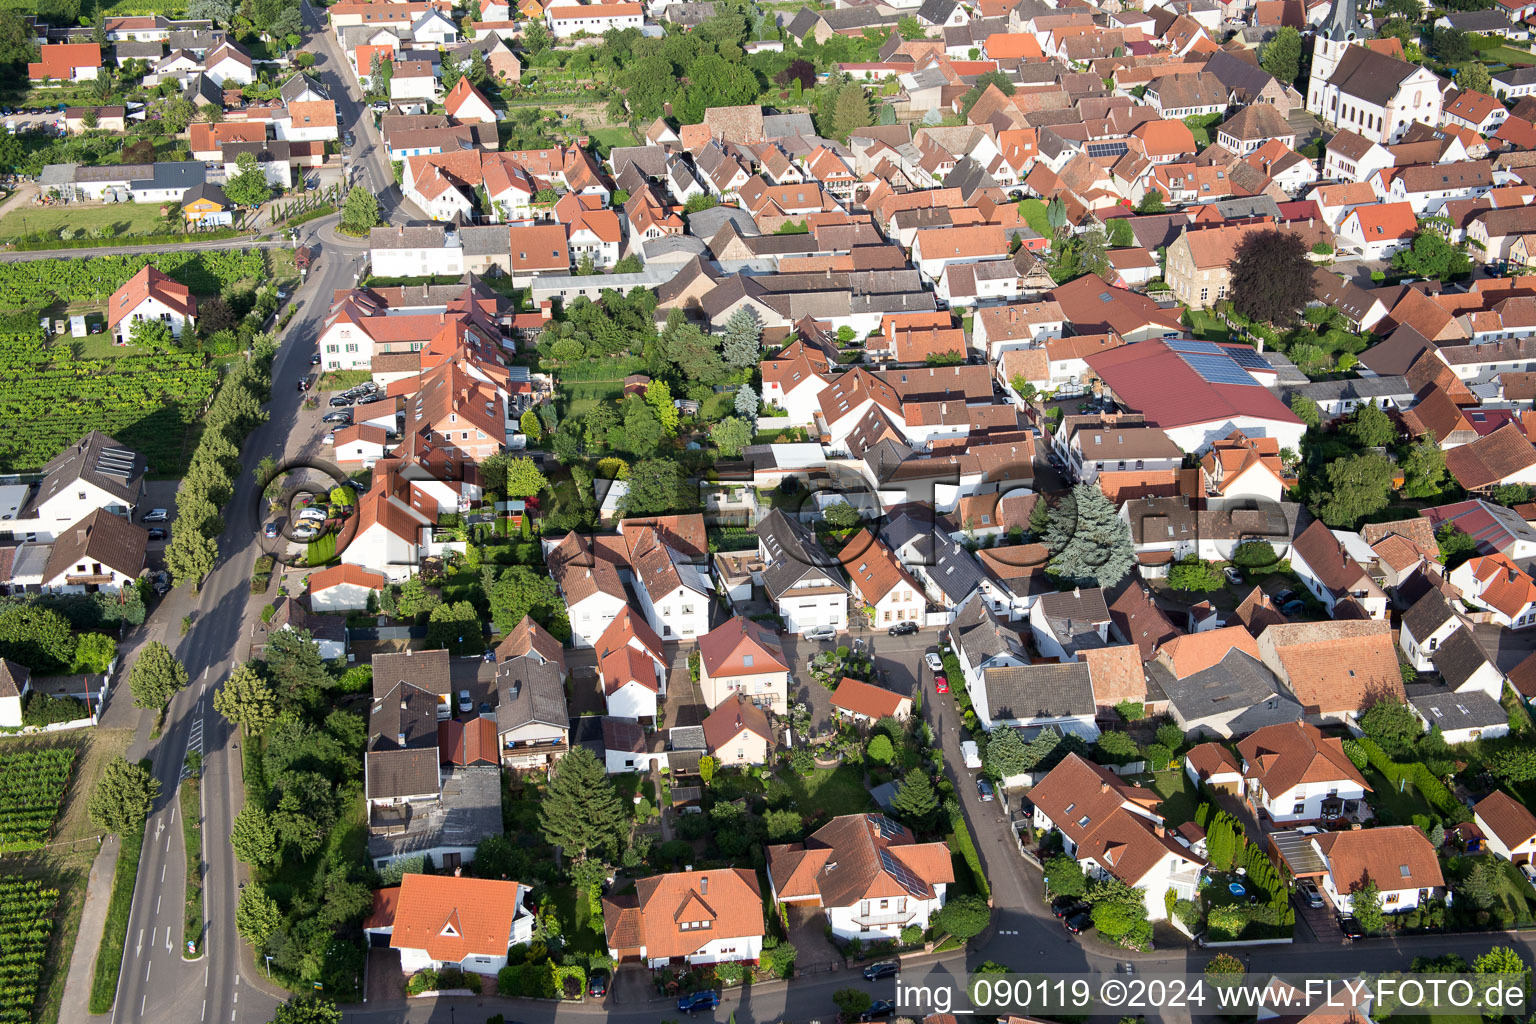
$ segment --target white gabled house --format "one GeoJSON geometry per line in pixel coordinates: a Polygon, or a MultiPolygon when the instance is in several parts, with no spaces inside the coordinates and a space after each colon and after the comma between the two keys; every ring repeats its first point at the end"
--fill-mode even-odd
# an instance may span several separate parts
{"type": "Polygon", "coordinates": [[[1498,857],[1519,864],[1536,862],[1536,816],[1521,803],[1502,791],[1496,790],[1473,807],[1474,821],[1486,838],[1488,849],[1498,857]]]}
{"type": "Polygon", "coordinates": [[[404,873],[399,886],[375,891],[373,913],[364,921],[364,930],[372,937],[388,937],[387,946],[399,950],[402,970],[408,975],[430,969],[456,968],[493,978],[507,962],[509,947],[528,943],[532,938],[536,914],[524,903],[530,888],[517,882],[448,875],[429,875],[404,873]]]}
{"type": "Polygon", "coordinates": [[[1237,751],[1243,760],[1244,797],[1255,810],[1277,823],[1296,823],[1334,819],[1343,815],[1351,803],[1363,800],[1370,787],[1343,751],[1341,739],[1324,736],[1316,726],[1298,722],[1265,726],[1239,742],[1237,751]]]}
{"type": "Polygon", "coordinates": [[[659,697],[666,693],[667,664],[661,640],[642,617],[626,606],[612,621],[596,643],[598,677],[605,695],[608,715],[616,718],[637,719],[656,717],[659,697]]]}
{"type": "Polygon", "coordinates": [[[754,870],[724,868],[711,870],[674,872],[637,880],[632,892],[603,899],[604,928],[609,954],[616,963],[640,961],[656,969],[678,960],[690,964],[756,962],[761,954],[764,931],[761,890],[754,870]]]}

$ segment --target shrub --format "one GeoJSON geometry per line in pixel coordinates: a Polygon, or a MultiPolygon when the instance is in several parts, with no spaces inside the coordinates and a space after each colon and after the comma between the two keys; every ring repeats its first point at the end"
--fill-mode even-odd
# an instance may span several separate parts
{"type": "Polygon", "coordinates": [[[416,972],[407,983],[406,990],[409,995],[418,995],[424,992],[437,990],[439,985],[439,975],[437,971],[429,969],[416,972]]]}
{"type": "Polygon", "coordinates": [[[89,717],[89,712],[84,703],[77,698],[68,695],[58,697],[34,691],[27,694],[22,711],[22,725],[39,727],[53,724],[73,721],[89,717]]]}

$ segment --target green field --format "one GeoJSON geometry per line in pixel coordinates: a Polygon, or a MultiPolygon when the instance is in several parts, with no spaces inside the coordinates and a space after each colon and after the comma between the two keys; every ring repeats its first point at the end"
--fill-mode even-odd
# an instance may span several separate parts
{"type": "Polygon", "coordinates": [[[1019,208],[1020,214],[1032,230],[1043,237],[1049,238],[1052,234],[1046,215],[1046,205],[1043,200],[1036,198],[1027,198],[1020,201],[1019,208]]]}
{"type": "Polygon", "coordinates": [[[0,240],[9,241],[36,234],[56,234],[61,228],[68,227],[80,232],[111,225],[117,237],[159,233],[165,231],[165,222],[160,216],[159,204],[133,204],[98,206],[72,205],[67,206],[33,207],[13,211],[0,218],[0,240]]]}

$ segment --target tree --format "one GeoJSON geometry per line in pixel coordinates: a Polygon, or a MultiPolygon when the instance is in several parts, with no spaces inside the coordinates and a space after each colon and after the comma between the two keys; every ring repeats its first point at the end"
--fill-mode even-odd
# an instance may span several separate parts
{"type": "Polygon", "coordinates": [[[541,20],[535,19],[528,22],[522,37],[523,47],[530,56],[535,56],[547,49],[551,44],[551,38],[547,28],[541,20]]]}
{"type": "Polygon", "coordinates": [[[1397,252],[1392,259],[1393,269],[1408,275],[1445,280],[1470,274],[1472,261],[1464,245],[1453,245],[1446,236],[1445,230],[1438,221],[1426,219],[1420,222],[1420,227],[1410,246],[1397,252]]]}
{"type": "Polygon", "coordinates": [[[1445,27],[1435,27],[1430,30],[1426,37],[1430,54],[1438,60],[1446,64],[1458,65],[1471,59],[1475,54],[1467,33],[1453,28],[1445,27]]]}
{"type": "Polygon", "coordinates": [[[41,673],[51,673],[67,670],[74,660],[77,644],[68,621],[56,611],[32,605],[17,605],[0,612],[0,656],[15,661],[41,673]]]}
{"type": "Polygon", "coordinates": [[[34,41],[35,33],[28,19],[24,19],[18,10],[7,10],[0,13],[0,63],[14,66],[38,60],[38,49],[34,41]]]}
{"type": "Polygon", "coordinates": [[[1500,899],[1500,889],[1503,880],[1499,862],[1489,855],[1472,858],[1466,874],[1456,888],[1457,900],[1464,899],[1481,909],[1487,909],[1495,905],[1500,899]]]}
{"type": "Polygon", "coordinates": [[[1246,969],[1242,961],[1236,957],[1225,953],[1221,953],[1211,960],[1204,969],[1205,974],[1215,976],[1239,976],[1245,973],[1246,969]]]}
{"type": "Polygon", "coordinates": [[[845,141],[854,130],[868,126],[873,122],[868,98],[862,86],[849,82],[838,90],[833,110],[834,131],[837,137],[845,141]]]}
{"type": "Polygon", "coordinates": [[[1264,230],[1251,233],[1239,244],[1232,262],[1230,291],[1234,308],[1250,319],[1278,326],[1289,326],[1313,295],[1312,265],[1309,258],[1307,244],[1297,232],[1277,230],[1264,230]]]}
{"type": "Polygon", "coordinates": [[[991,911],[983,898],[973,895],[951,897],[934,917],[935,929],[943,931],[963,942],[980,934],[989,924],[991,911]]]}
{"type": "Polygon", "coordinates": [[[827,506],[823,514],[825,520],[828,526],[837,530],[848,530],[857,526],[861,522],[861,517],[857,509],[844,500],[827,506]]]}
{"type": "Polygon", "coordinates": [[[1502,749],[1489,756],[1486,763],[1487,768],[1498,778],[1510,785],[1519,785],[1536,779],[1536,750],[1522,746],[1502,749]]]}
{"type": "Polygon", "coordinates": [[[341,1024],[343,1018],[341,1012],[331,1001],[311,996],[302,996],[293,998],[277,1007],[273,1020],[268,1024],[341,1024]]]}
{"type": "Polygon", "coordinates": [[[1476,92],[1486,95],[1491,94],[1491,77],[1487,66],[1480,61],[1473,60],[1460,65],[1456,81],[1457,86],[1462,90],[1476,92]]]}
{"type": "Polygon", "coordinates": [[[542,437],[543,429],[537,414],[534,410],[529,409],[519,418],[519,427],[522,433],[532,441],[536,442],[542,437]]]}
{"type": "Polygon", "coordinates": [[[511,499],[532,497],[549,488],[547,479],[534,461],[529,457],[506,458],[505,465],[505,477],[500,488],[493,488],[511,499]]]}
{"type": "Polygon", "coordinates": [[[782,843],[793,842],[801,838],[803,831],[803,821],[801,815],[792,810],[769,810],[763,817],[767,840],[772,843],[782,843]]]}
{"type": "Polygon", "coordinates": [[[707,787],[712,781],[718,764],[717,759],[708,755],[700,757],[699,774],[702,783],[707,787]]]}
{"type": "Polygon", "coordinates": [[[1049,891],[1057,896],[1080,897],[1086,894],[1086,874],[1074,857],[1064,854],[1057,854],[1046,861],[1044,865],[1044,876],[1049,891]]]}
{"type": "Polygon", "coordinates": [[[939,810],[939,800],[928,775],[919,768],[912,768],[903,778],[897,789],[892,805],[898,816],[916,830],[926,830],[930,828],[939,810]]]}
{"type": "Polygon", "coordinates": [[[276,863],[278,852],[277,835],[266,813],[258,803],[247,803],[232,822],[230,840],[231,846],[238,858],[256,868],[276,863]]]}
{"type": "MultiPolygon", "coordinates": [[[[375,52],[372,57],[368,77],[368,96],[388,97],[393,73],[393,61],[391,57],[381,52],[375,52]]],[[[529,30],[524,37],[525,47],[532,37],[534,28],[543,28],[543,24],[536,21],[530,23],[529,30]]]]}
{"type": "Polygon", "coordinates": [[[436,593],[429,591],[424,580],[417,576],[412,576],[402,585],[396,604],[399,617],[407,619],[415,619],[424,614],[428,614],[441,600],[436,593]]]}
{"type": "Polygon", "coordinates": [[[1509,947],[1496,946],[1475,959],[1472,966],[1475,973],[1489,975],[1506,975],[1523,976],[1528,968],[1519,953],[1509,947]]]}
{"type": "Polygon", "coordinates": [[[1363,931],[1368,934],[1379,932],[1384,924],[1384,919],[1379,888],[1374,880],[1367,878],[1364,882],[1357,881],[1352,884],[1350,893],[1352,914],[1363,931]]]}
{"type": "Polygon", "coordinates": [[[796,58],[785,68],[774,77],[774,82],[781,86],[788,87],[792,81],[799,81],[803,90],[815,89],[817,73],[815,64],[803,58],[796,58]]]}
{"type": "Polygon", "coordinates": [[[129,340],[131,344],[149,351],[167,352],[174,348],[174,336],[168,324],[159,320],[146,318],[134,321],[129,328],[129,340]]]}
{"type": "Polygon", "coordinates": [[[1140,749],[1134,739],[1124,732],[1110,731],[1101,734],[1096,745],[1103,760],[1118,763],[1127,763],[1139,757],[1140,749]]]}
{"type": "Polygon", "coordinates": [[[1360,717],[1360,726],[1366,735],[1390,752],[1407,750],[1422,732],[1423,726],[1411,708],[1403,702],[1386,699],[1381,699],[1374,704],[1360,717]]]}
{"type": "Polygon", "coordinates": [[[755,429],[745,420],[738,417],[729,417],[711,426],[709,432],[710,438],[715,444],[721,455],[730,458],[738,457],[743,449],[751,443],[755,429]]]}
{"type": "Polygon", "coordinates": [[[160,641],[152,641],[144,645],[139,653],[130,672],[129,681],[135,706],[162,711],[177,693],[188,684],[188,672],[160,641]]]}
{"type": "Polygon", "coordinates": [[[1113,248],[1124,248],[1136,245],[1132,227],[1128,218],[1118,216],[1110,221],[1108,227],[1108,243],[1113,248]]]}
{"type": "Polygon", "coordinates": [[[1223,573],[1212,563],[1201,560],[1197,555],[1190,555],[1174,564],[1169,571],[1168,578],[1170,589],[1184,591],[1206,592],[1221,589],[1224,585],[1223,573]]]}
{"type": "Polygon", "coordinates": [[[426,640],[428,645],[435,649],[447,649],[455,658],[480,654],[485,650],[482,624],[475,606],[467,600],[451,603],[443,602],[430,612],[426,640]]]}
{"type": "Polygon", "coordinates": [[[560,847],[565,856],[583,858],[589,855],[615,852],[628,826],[626,814],[602,764],[585,748],[578,747],[562,757],[553,770],[548,790],[541,807],[540,822],[544,837],[552,845],[560,847]]]}
{"type": "Polygon", "coordinates": [[[1135,209],[1138,214],[1155,214],[1165,212],[1166,206],[1161,193],[1154,188],[1147,191],[1135,209]]]}
{"type": "Polygon", "coordinates": [[[1426,436],[1414,443],[1400,462],[1406,479],[1401,493],[1410,498],[1433,498],[1442,493],[1447,482],[1447,470],[1443,451],[1431,437],[1426,436]]]}
{"type": "Polygon", "coordinates": [[[1051,570],[1058,576],[1107,588],[1120,581],[1132,568],[1135,558],[1128,526],[1117,514],[1115,507],[1096,484],[1077,484],[1068,497],[1051,509],[1045,542],[1051,554],[1051,570]]]}
{"type": "Polygon", "coordinates": [[[1260,63],[1264,69],[1285,85],[1293,85],[1299,76],[1302,45],[1300,33],[1294,27],[1286,26],[1280,29],[1273,40],[1263,47],[1260,63]]]}
{"type": "Polygon", "coordinates": [[[839,1009],[841,1019],[849,1021],[856,1020],[869,1008],[872,1002],[872,997],[866,992],[860,989],[850,987],[837,990],[831,996],[833,1003],[839,1009]]]}
{"type": "Polygon", "coordinates": [[[379,207],[376,195],[371,191],[360,186],[355,186],[350,189],[344,202],[341,217],[341,228],[345,233],[356,236],[363,236],[379,223],[379,207]]]}
{"type": "Polygon", "coordinates": [[[754,420],[760,408],[760,401],[757,391],[750,385],[742,385],[738,391],[733,403],[733,410],[745,420],[754,420]]]}
{"type": "Polygon", "coordinates": [[[233,725],[243,727],[248,734],[260,734],[277,719],[279,709],[276,695],[260,672],[252,665],[248,663],[237,667],[213,697],[213,707],[233,725]]]}
{"type": "Polygon", "coordinates": [[[451,56],[446,56],[440,61],[439,70],[439,78],[442,88],[445,93],[451,92],[455,87],[460,79],[464,78],[465,70],[462,64],[451,56]]]}
{"type": "Polygon", "coordinates": [[[230,0],[190,0],[186,8],[186,18],[196,20],[210,20],[219,25],[229,25],[234,18],[236,5],[230,0]]]}
{"type": "Polygon", "coordinates": [[[215,538],[204,535],[198,527],[178,518],[172,525],[170,542],[165,549],[165,563],[173,578],[175,585],[180,586],[189,583],[197,585],[211,572],[218,559],[218,546],[215,538]]]}
{"type": "Polygon", "coordinates": [[[663,437],[672,437],[676,435],[679,421],[679,414],[668,384],[661,380],[652,380],[646,387],[644,394],[645,403],[650,407],[661,426],[663,437]]]}
{"type": "Polygon", "coordinates": [[[72,671],[104,675],[108,671],[116,655],[117,644],[113,637],[100,633],[90,632],[81,635],[73,655],[72,671]]]}
{"type": "Polygon", "coordinates": [[[888,736],[882,733],[871,738],[866,747],[865,753],[867,758],[883,765],[889,765],[895,754],[893,746],[888,736]]]}
{"type": "Polygon", "coordinates": [[[1351,528],[1361,519],[1387,506],[1391,490],[1393,470],[1391,463],[1383,456],[1375,453],[1365,453],[1348,458],[1335,460],[1327,465],[1326,473],[1328,488],[1320,493],[1313,511],[1330,527],[1351,528]]]}
{"type": "Polygon", "coordinates": [[[626,516],[638,516],[668,513],[692,504],[684,493],[684,481],[682,467],[675,461],[668,459],[642,459],[632,465],[628,481],[629,490],[620,501],[622,513],[626,516]]]}
{"type": "Polygon", "coordinates": [[[1360,408],[1343,429],[1358,444],[1364,447],[1384,447],[1392,442],[1397,436],[1396,427],[1384,410],[1375,405],[1373,401],[1368,401],[1366,405],[1360,408]]]}
{"type": "Polygon", "coordinates": [[[241,153],[236,159],[236,174],[226,182],[224,192],[233,205],[247,207],[256,207],[267,201],[271,195],[271,188],[263,171],[258,164],[254,155],[250,153],[241,153]]]}
{"type": "Polygon", "coordinates": [[[734,312],[725,325],[722,346],[723,357],[727,365],[738,368],[756,367],[761,357],[761,326],[752,310],[744,306],[734,312]]]}
{"type": "Polygon", "coordinates": [[[119,755],[106,764],[89,797],[87,807],[90,819],[98,828],[124,836],[142,831],[160,787],[159,781],[146,769],[139,764],[129,762],[119,755]]]}
{"type": "Polygon", "coordinates": [[[239,894],[235,916],[236,929],[242,937],[252,944],[258,954],[265,950],[268,940],[283,926],[283,914],[277,903],[267,892],[265,887],[257,882],[243,886],[239,894]]]}

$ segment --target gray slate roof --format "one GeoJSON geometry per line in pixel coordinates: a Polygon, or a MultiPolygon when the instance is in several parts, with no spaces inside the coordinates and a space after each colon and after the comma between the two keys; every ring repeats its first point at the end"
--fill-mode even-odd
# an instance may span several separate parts
{"type": "Polygon", "coordinates": [[[558,663],[523,656],[502,662],[496,668],[496,683],[498,696],[497,721],[499,732],[505,732],[530,724],[543,724],[565,729],[569,726],[569,714],[558,663]]]}
{"type": "Polygon", "coordinates": [[[1011,666],[989,669],[984,674],[989,714],[992,719],[1028,721],[1032,719],[1091,715],[1096,709],[1088,664],[1081,662],[1011,666]]]}
{"type": "Polygon", "coordinates": [[[951,540],[937,545],[937,549],[933,563],[924,567],[925,573],[953,605],[958,604],[974,591],[986,575],[978,558],[959,543],[951,540]]]}
{"type": "Polygon", "coordinates": [[[1461,693],[1446,692],[1411,698],[1410,702],[1416,711],[1432,726],[1437,726],[1443,731],[1485,728],[1507,724],[1509,717],[1499,703],[1480,690],[1461,693]]]}
{"type": "Polygon", "coordinates": [[[84,480],[98,487],[129,505],[137,503],[148,463],[142,454],[126,448],[119,442],[99,431],[92,431],[50,461],[44,466],[44,478],[39,486],[36,501],[41,503],[71,488],[76,481],[84,480]]]}
{"type": "Polygon", "coordinates": [[[1471,629],[1463,627],[1456,630],[1443,642],[1431,657],[1436,671],[1440,673],[1447,686],[1454,691],[1460,688],[1485,664],[1489,663],[1488,657],[1476,640],[1471,629]]]}
{"type": "MultiPolygon", "coordinates": [[[[1158,683],[1183,720],[1192,723],[1214,717],[1224,717],[1236,711],[1262,706],[1273,700],[1295,712],[1292,720],[1300,721],[1304,713],[1300,704],[1283,690],[1273,675],[1263,664],[1244,652],[1234,648],[1217,664],[1179,680],[1159,663],[1153,664],[1158,683]]],[[[1274,710],[1263,708],[1266,724],[1274,720],[1274,710]]],[[[1234,726],[1233,733],[1241,731],[1234,726]]]]}

